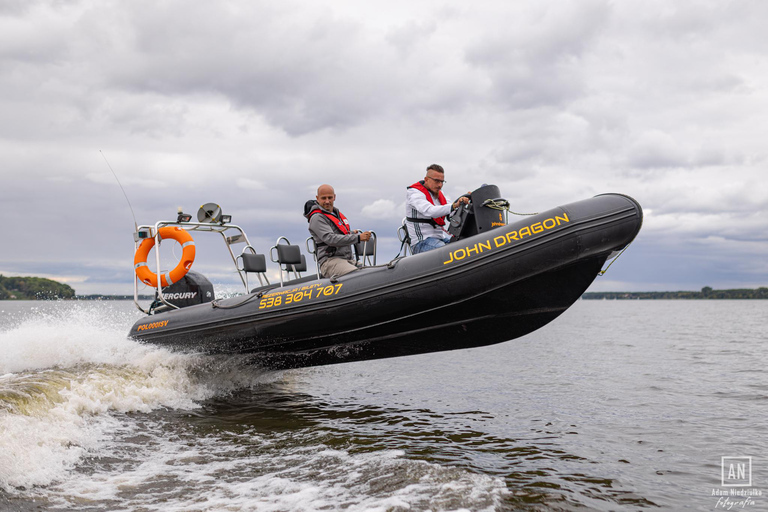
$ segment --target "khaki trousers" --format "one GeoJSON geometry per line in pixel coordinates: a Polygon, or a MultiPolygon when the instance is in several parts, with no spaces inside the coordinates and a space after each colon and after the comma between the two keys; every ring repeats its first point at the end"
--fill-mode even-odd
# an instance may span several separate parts
{"type": "Polygon", "coordinates": [[[331,257],[324,260],[320,267],[320,271],[323,277],[340,276],[350,273],[359,269],[351,260],[349,260],[339,257],[331,257]]]}

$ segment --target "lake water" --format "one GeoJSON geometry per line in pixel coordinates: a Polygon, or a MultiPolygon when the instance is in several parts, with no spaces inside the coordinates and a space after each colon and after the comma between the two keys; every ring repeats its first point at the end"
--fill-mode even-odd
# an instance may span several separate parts
{"type": "Polygon", "coordinates": [[[523,338],[484,348],[263,374],[233,358],[175,354],[128,340],[125,333],[140,315],[131,302],[4,302],[0,302],[0,510],[246,511],[335,510],[768,510],[768,379],[766,375],[768,301],[580,301],[551,324],[523,338]]]}

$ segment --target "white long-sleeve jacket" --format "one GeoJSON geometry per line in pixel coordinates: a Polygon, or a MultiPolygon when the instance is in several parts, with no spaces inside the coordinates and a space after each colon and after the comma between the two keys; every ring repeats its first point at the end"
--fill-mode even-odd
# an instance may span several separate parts
{"type": "MultiPolygon", "coordinates": [[[[443,195],[447,202],[445,205],[440,205],[438,198],[432,194],[434,205],[429,202],[424,193],[417,189],[413,188],[408,188],[407,193],[406,204],[405,209],[406,217],[422,219],[431,219],[446,216],[452,211],[452,201],[444,192],[443,195]]],[[[445,238],[451,236],[442,228],[447,226],[447,221],[444,227],[438,226],[434,227],[427,223],[417,223],[406,221],[406,225],[411,241],[411,246],[428,238],[445,238]]]]}

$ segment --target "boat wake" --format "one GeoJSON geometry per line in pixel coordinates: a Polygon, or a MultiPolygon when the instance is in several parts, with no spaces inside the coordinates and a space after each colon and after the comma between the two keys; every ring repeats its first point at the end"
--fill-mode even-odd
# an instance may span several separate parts
{"type": "Polygon", "coordinates": [[[0,317],[0,502],[1,510],[95,509],[106,510],[319,510],[343,506],[346,510],[425,509],[493,510],[508,493],[502,479],[411,458],[401,449],[356,447],[357,434],[335,427],[338,413],[293,388],[313,375],[313,371],[270,372],[258,369],[242,356],[215,356],[176,353],[125,338],[126,329],[138,316],[127,304],[59,303],[39,308],[28,305],[23,318],[0,317]]]}
{"type": "Polygon", "coordinates": [[[119,429],[124,414],[145,413],[159,409],[197,409],[200,401],[279,379],[279,374],[260,372],[239,357],[220,357],[172,353],[164,349],[140,344],[125,337],[126,327],[136,320],[136,312],[129,313],[112,304],[74,303],[51,309],[33,309],[23,318],[5,319],[0,331],[0,346],[4,348],[0,364],[0,489],[7,491],[47,485],[60,480],[84,458],[96,454],[114,431],[119,429]]]}

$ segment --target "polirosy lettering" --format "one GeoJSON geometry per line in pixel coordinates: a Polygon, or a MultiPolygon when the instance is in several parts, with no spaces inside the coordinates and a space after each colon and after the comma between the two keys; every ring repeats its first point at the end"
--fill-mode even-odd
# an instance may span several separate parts
{"type": "Polygon", "coordinates": [[[164,327],[168,324],[168,320],[162,320],[164,321],[152,322],[154,323],[145,324],[138,326],[137,329],[138,331],[158,328],[160,327],[164,327]]]}
{"type": "Polygon", "coordinates": [[[557,215],[524,227],[515,231],[511,231],[507,233],[482,242],[475,243],[474,245],[457,249],[449,253],[449,259],[443,263],[445,265],[468,258],[486,251],[519,241],[525,237],[529,237],[547,230],[549,230],[561,225],[561,223],[569,223],[570,221],[567,214],[563,212],[563,216],[557,215]]]}

